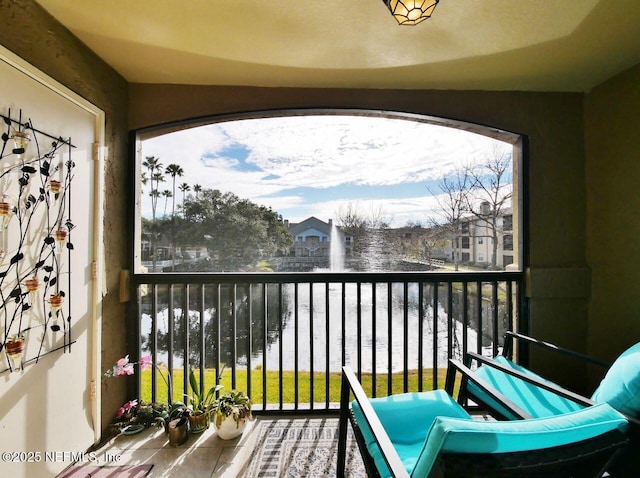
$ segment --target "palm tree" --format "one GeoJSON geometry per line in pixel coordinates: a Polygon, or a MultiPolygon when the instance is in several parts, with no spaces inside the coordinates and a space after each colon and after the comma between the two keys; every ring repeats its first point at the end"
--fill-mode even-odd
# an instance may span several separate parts
{"type": "Polygon", "coordinates": [[[159,158],[152,156],[147,156],[142,164],[149,171],[149,176],[143,173],[141,179],[145,185],[148,180],[151,189],[149,194],[151,198],[152,214],[152,219],[150,235],[150,251],[153,263],[153,270],[155,271],[156,264],[155,241],[155,232],[156,210],[158,198],[160,197],[159,184],[164,181],[164,177],[162,173],[162,165],[160,162],[159,158]]]}
{"type": "Polygon", "coordinates": [[[162,195],[165,199],[164,211],[163,216],[166,217],[166,211],[167,207],[168,199],[173,197],[173,195],[171,191],[169,190],[163,190],[162,193],[162,195]]]}
{"type": "Polygon", "coordinates": [[[172,220],[175,213],[175,203],[176,177],[182,177],[184,173],[183,168],[179,165],[174,163],[167,166],[165,173],[172,177],[172,195],[173,199],[172,214],[172,220]]]}
{"type": "Polygon", "coordinates": [[[173,199],[172,203],[171,226],[171,235],[170,233],[171,241],[172,269],[173,271],[175,264],[175,224],[174,220],[175,216],[175,209],[176,177],[181,177],[184,172],[183,168],[179,164],[172,163],[165,168],[165,173],[172,177],[172,195],[173,199]]]}
{"type": "Polygon", "coordinates": [[[182,206],[183,210],[183,214],[184,214],[185,198],[187,190],[188,192],[191,188],[190,185],[187,183],[182,183],[179,187],[180,191],[184,192],[183,193],[182,206]]]}
{"type": "Polygon", "coordinates": [[[202,186],[198,184],[194,185],[194,190],[196,197],[196,201],[198,198],[198,193],[202,191],[202,186]]]}
{"type": "MultiPolygon", "coordinates": [[[[148,179],[150,182],[152,202],[152,216],[155,223],[155,219],[158,194],[153,194],[154,190],[158,190],[159,183],[164,181],[164,177],[162,174],[162,165],[157,157],[152,156],[148,156],[142,164],[146,168],[148,169],[149,174],[148,179]]],[[[143,173],[142,178],[143,184],[146,184],[147,180],[147,176],[143,173]]]]}
{"type": "MultiPolygon", "coordinates": [[[[183,194],[182,203],[183,219],[185,216],[185,208],[186,192],[190,190],[191,188],[189,184],[185,182],[186,183],[183,183],[179,186],[180,192],[181,190],[183,194]]],[[[182,259],[182,263],[184,263],[185,254],[183,249],[182,259]]]]}
{"type": "MultiPolygon", "coordinates": [[[[161,194],[158,189],[154,189],[149,192],[149,195],[152,199],[153,202],[155,200],[157,203],[157,200],[160,196],[161,194]]],[[[154,216],[153,220],[155,220],[155,213],[154,216]]]]}

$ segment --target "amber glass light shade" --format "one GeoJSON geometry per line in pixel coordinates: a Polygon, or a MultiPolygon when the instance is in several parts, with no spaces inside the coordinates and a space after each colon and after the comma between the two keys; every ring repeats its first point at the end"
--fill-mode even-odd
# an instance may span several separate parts
{"type": "Polygon", "coordinates": [[[67,229],[62,226],[55,232],[56,240],[60,242],[62,242],[66,241],[68,233],[67,229]]]}
{"type": "Polygon", "coordinates": [[[39,286],[39,282],[38,278],[34,276],[30,279],[28,279],[24,281],[24,285],[26,286],[28,292],[34,292],[38,290],[39,286]]]}
{"type": "Polygon", "coordinates": [[[12,357],[21,356],[24,349],[24,341],[23,337],[19,336],[11,336],[7,341],[5,346],[8,355],[12,357]]]}
{"type": "Polygon", "coordinates": [[[396,20],[401,25],[415,25],[431,17],[431,16],[440,0],[383,0],[396,20]]]}
{"type": "Polygon", "coordinates": [[[49,182],[51,192],[55,193],[56,194],[60,192],[61,186],[61,182],[57,180],[51,179],[49,182]]]}
{"type": "Polygon", "coordinates": [[[11,361],[14,369],[20,368],[18,367],[22,359],[24,348],[24,339],[22,336],[16,335],[15,336],[9,337],[5,345],[5,350],[8,357],[11,361]]]}
{"type": "Polygon", "coordinates": [[[12,137],[15,147],[12,152],[20,159],[24,158],[25,153],[30,141],[31,137],[29,133],[23,131],[19,131],[13,130],[12,137]]]}
{"type": "Polygon", "coordinates": [[[61,308],[63,301],[63,296],[60,294],[54,294],[56,295],[51,295],[51,296],[48,301],[52,310],[55,311],[59,310],[61,308]]]}

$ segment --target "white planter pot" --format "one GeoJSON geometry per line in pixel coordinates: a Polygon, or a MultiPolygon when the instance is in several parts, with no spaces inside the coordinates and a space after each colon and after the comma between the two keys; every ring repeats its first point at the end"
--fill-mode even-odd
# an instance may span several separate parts
{"type": "Polygon", "coordinates": [[[216,423],[217,434],[221,439],[228,440],[235,438],[241,435],[245,428],[246,424],[246,420],[242,420],[236,423],[233,417],[227,417],[221,421],[216,416],[215,425],[216,423]]]}

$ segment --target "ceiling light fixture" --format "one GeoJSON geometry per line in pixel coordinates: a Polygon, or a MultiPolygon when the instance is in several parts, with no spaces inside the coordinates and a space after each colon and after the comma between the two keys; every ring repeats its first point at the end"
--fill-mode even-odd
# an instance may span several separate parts
{"type": "Polygon", "coordinates": [[[415,25],[431,17],[439,1],[440,0],[382,0],[400,25],[415,25]]]}

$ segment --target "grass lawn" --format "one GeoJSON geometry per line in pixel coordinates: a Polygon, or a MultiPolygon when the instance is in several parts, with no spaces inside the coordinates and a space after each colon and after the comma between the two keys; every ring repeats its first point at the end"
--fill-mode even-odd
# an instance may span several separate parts
{"type": "MultiPolygon", "coordinates": [[[[280,404],[280,380],[278,371],[267,371],[266,378],[267,404],[280,404]]],[[[284,371],[282,375],[282,403],[287,404],[292,404],[296,402],[295,391],[295,375],[293,371],[284,371]]],[[[259,405],[263,404],[263,372],[259,369],[251,371],[251,398],[253,403],[259,405]]],[[[298,395],[298,403],[310,403],[310,372],[299,372],[298,395]]],[[[314,373],[314,402],[323,404],[326,400],[326,378],[323,372],[314,373]]],[[[334,372],[328,375],[329,402],[340,402],[341,372],[334,372]]],[[[172,379],[174,386],[173,401],[189,402],[184,396],[184,374],[182,369],[174,371],[172,379]]],[[[433,387],[432,369],[425,369],[423,373],[423,387],[425,391],[444,387],[446,369],[442,368],[438,370],[438,387],[433,387]]],[[[141,399],[145,402],[151,402],[151,380],[152,368],[141,373],[141,399]]],[[[378,374],[376,384],[377,396],[387,396],[388,374],[378,374]]],[[[157,379],[157,402],[167,402],[167,386],[158,374],[157,379]]],[[[247,370],[236,370],[236,388],[243,391],[247,391],[247,370]]],[[[400,372],[391,376],[393,394],[404,392],[403,385],[403,376],[400,372]]],[[[410,371],[408,378],[408,391],[418,391],[418,371],[410,371]]],[[[362,385],[367,394],[371,397],[372,385],[372,373],[362,373],[362,385]]],[[[215,385],[216,369],[205,369],[205,387],[209,388],[215,385]]],[[[222,392],[231,390],[231,369],[225,369],[221,382],[224,387],[222,392]]],[[[199,381],[199,370],[195,369],[195,374],[199,381]]],[[[167,377],[167,370],[163,369],[163,375],[167,377]]]]}

